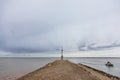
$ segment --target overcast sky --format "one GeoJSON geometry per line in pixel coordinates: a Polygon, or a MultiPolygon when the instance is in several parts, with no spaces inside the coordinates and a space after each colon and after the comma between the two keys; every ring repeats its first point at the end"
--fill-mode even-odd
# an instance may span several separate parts
{"type": "Polygon", "coordinates": [[[16,54],[41,52],[48,51],[46,52],[57,51],[59,50],[61,46],[63,46],[65,51],[91,51],[107,50],[120,47],[120,0],[0,0],[0,51],[5,52],[10,52],[16,54]]]}

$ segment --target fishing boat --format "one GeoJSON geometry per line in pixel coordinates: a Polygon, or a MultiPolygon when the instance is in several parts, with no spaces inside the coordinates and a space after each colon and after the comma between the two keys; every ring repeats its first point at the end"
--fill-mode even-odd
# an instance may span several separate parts
{"type": "Polygon", "coordinates": [[[115,66],[110,62],[109,61],[104,65],[111,67],[115,66]]]}

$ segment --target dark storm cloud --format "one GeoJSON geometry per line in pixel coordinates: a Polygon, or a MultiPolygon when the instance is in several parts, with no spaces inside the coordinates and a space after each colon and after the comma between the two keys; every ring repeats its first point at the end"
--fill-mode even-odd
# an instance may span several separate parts
{"type": "Polygon", "coordinates": [[[0,2],[0,13],[0,50],[5,51],[17,53],[28,52],[37,52],[50,51],[54,51],[59,50],[60,46],[64,46],[65,50],[69,51],[70,50],[78,50],[76,49],[85,50],[101,50],[109,48],[118,47],[119,47],[119,43],[115,44],[111,44],[113,42],[120,39],[120,23],[119,25],[120,17],[120,8],[119,4],[120,2],[117,0],[83,0],[62,0],[58,1],[54,0],[5,0],[0,2]],[[98,44],[102,44],[103,45],[98,45],[98,44]]]}
{"type": "Polygon", "coordinates": [[[96,50],[102,50],[111,49],[116,47],[120,47],[120,43],[116,42],[113,43],[109,44],[111,43],[104,45],[106,44],[101,45],[97,45],[97,43],[83,43],[79,44],[78,48],[80,50],[78,51],[83,51],[96,50]]]}

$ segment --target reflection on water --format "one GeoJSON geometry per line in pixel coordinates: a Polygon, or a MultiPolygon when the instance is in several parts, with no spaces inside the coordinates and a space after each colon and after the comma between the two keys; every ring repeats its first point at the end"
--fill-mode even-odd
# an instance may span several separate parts
{"type": "MultiPolygon", "coordinates": [[[[0,77],[3,77],[8,75],[10,75],[8,76],[13,75],[17,77],[25,74],[35,70],[45,65],[50,62],[54,61],[55,60],[60,58],[53,58],[49,57],[51,58],[0,58],[0,77]]],[[[81,63],[92,67],[106,72],[120,77],[120,58],[79,58],[73,57],[75,58],[64,58],[67,59],[73,62],[77,63],[81,63]],[[105,66],[105,64],[108,60],[109,61],[114,64],[114,67],[109,67],[105,66]]]]}

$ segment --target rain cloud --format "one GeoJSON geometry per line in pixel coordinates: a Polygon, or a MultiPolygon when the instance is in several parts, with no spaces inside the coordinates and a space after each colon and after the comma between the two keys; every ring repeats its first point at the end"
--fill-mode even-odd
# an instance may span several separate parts
{"type": "Polygon", "coordinates": [[[16,53],[32,53],[36,52],[53,51],[57,51],[59,50],[62,45],[66,51],[76,51],[97,50],[112,49],[110,48],[120,47],[120,41],[119,43],[120,37],[120,1],[118,0],[6,0],[2,1],[0,1],[0,50],[3,51],[11,52],[16,53]]]}

